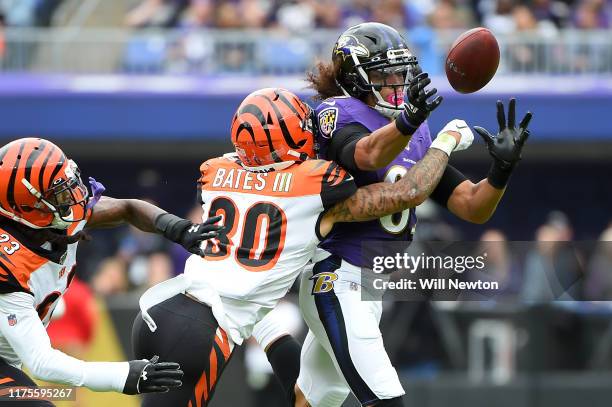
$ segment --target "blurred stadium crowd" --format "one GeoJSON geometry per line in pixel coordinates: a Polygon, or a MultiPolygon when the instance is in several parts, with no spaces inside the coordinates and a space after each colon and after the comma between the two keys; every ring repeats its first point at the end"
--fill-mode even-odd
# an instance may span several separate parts
{"type": "MultiPolygon", "coordinates": [[[[0,30],[0,57],[4,57],[5,70],[25,69],[36,62],[31,51],[23,51],[40,43],[54,45],[55,59],[72,61],[61,64],[61,69],[72,71],[83,65],[94,70],[111,63],[115,71],[134,73],[160,73],[255,74],[259,73],[296,74],[310,67],[315,58],[327,58],[330,45],[340,29],[368,20],[379,21],[408,32],[408,37],[426,70],[433,74],[442,72],[444,53],[459,31],[481,25],[490,28],[502,41],[502,72],[612,72],[612,53],[602,37],[586,43],[579,33],[597,33],[611,28],[612,6],[607,0],[338,0],[137,0],[107,4],[109,18],[91,16],[90,20],[102,19],[89,25],[115,30],[109,38],[92,37],[85,32],[80,32],[77,48],[64,45],[65,38],[33,34],[29,37],[5,34],[4,29],[0,30]],[[93,45],[105,51],[94,54],[86,48],[93,45]],[[77,56],[91,52],[91,58],[80,60],[77,56]],[[15,43],[12,53],[6,43],[15,43]],[[111,49],[118,46],[122,51],[118,54],[111,49]],[[96,67],[87,60],[98,61],[96,67]],[[241,33],[249,29],[248,37],[241,33]]],[[[0,4],[0,28],[63,26],[54,13],[73,0],[2,0],[0,4]]],[[[36,70],[48,70],[43,57],[36,70]]]]}
{"type": "MultiPolygon", "coordinates": [[[[611,28],[611,4],[605,0],[415,0],[411,1],[395,0],[237,0],[140,0],[125,3],[132,6],[126,11],[124,25],[136,28],[216,28],[220,29],[275,28],[301,32],[318,28],[338,29],[367,21],[377,21],[402,29],[409,29],[425,24],[435,29],[463,29],[479,25],[487,27],[499,34],[524,30],[553,30],[563,28],[575,28],[587,30],[611,28]]],[[[22,27],[29,26],[46,27],[51,25],[53,14],[64,0],[2,0],[0,4],[1,16],[4,25],[22,27]]]]}
{"type": "Polygon", "coordinates": [[[127,15],[125,23],[132,27],[161,26],[235,28],[280,28],[292,31],[302,31],[317,28],[338,28],[347,27],[365,21],[378,21],[395,27],[407,29],[426,24],[435,29],[462,29],[482,24],[498,33],[512,32],[518,30],[576,27],[582,29],[609,29],[610,9],[605,0],[534,0],[530,1],[508,0],[426,0],[408,1],[396,0],[384,1],[346,0],[342,1],[320,0],[275,1],[271,0],[216,1],[208,0],[145,0],[127,15]]]}

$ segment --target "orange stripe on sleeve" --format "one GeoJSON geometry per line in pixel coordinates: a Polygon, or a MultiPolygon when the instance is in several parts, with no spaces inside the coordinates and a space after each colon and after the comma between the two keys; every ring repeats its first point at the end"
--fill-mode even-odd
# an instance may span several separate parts
{"type": "Polygon", "coordinates": [[[222,337],[221,339],[218,335],[215,335],[215,341],[220,348],[223,354],[225,360],[226,362],[229,358],[231,352],[228,338],[226,333],[223,329],[219,328],[218,327],[218,332],[220,332],[222,337]]]}
{"type": "Polygon", "coordinates": [[[217,376],[217,372],[218,368],[217,363],[217,357],[215,348],[214,345],[211,349],[210,358],[210,379],[208,384],[208,388],[211,393],[213,391],[216,382],[217,376]]]}
{"type": "Polygon", "coordinates": [[[196,407],[202,407],[203,403],[205,405],[208,398],[208,393],[206,375],[206,370],[202,374],[202,375],[196,384],[195,389],[195,393],[196,407]]]}

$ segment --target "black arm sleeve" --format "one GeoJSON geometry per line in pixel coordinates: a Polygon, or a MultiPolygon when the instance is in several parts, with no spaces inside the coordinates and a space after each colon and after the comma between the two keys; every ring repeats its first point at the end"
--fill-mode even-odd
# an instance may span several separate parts
{"type": "Polygon", "coordinates": [[[348,172],[333,161],[329,163],[329,164],[321,180],[321,197],[324,209],[325,210],[329,209],[337,203],[346,199],[353,195],[357,189],[354,179],[348,172]]]}
{"type": "Polygon", "coordinates": [[[467,180],[467,177],[451,165],[447,164],[446,168],[437,186],[431,194],[430,198],[443,207],[447,207],[448,200],[456,187],[464,181],[467,180]]]}
{"type": "Polygon", "coordinates": [[[370,132],[366,127],[359,123],[352,123],[334,132],[334,133],[331,139],[327,153],[326,159],[337,162],[344,168],[350,172],[359,170],[355,162],[355,151],[357,142],[362,138],[370,134],[370,132]]]}

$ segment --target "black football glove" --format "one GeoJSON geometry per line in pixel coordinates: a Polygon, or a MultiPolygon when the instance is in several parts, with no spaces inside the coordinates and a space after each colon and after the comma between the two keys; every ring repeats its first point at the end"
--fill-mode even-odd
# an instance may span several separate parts
{"type": "Polygon", "coordinates": [[[194,225],[191,221],[181,218],[169,213],[165,213],[158,216],[155,221],[155,226],[156,230],[170,240],[179,244],[191,253],[203,256],[203,252],[200,247],[201,243],[206,240],[217,236],[219,231],[224,226],[215,224],[221,220],[221,216],[216,216],[208,219],[203,223],[194,225]]]}
{"type": "Polygon", "coordinates": [[[398,129],[403,135],[412,135],[427,118],[431,112],[437,108],[441,103],[444,97],[440,96],[435,97],[431,102],[426,101],[437,93],[437,89],[433,88],[425,91],[425,87],[431,83],[431,80],[426,72],[422,72],[410,80],[408,92],[408,100],[405,104],[404,109],[395,121],[398,129]]]}
{"type": "Polygon", "coordinates": [[[491,135],[487,130],[476,125],[474,129],[483,139],[487,145],[488,150],[494,161],[488,175],[489,184],[497,188],[502,189],[506,186],[512,171],[521,158],[522,149],[525,142],[528,138],[530,134],[527,128],[532,117],[532,112],[527,112],[519,124],[518,128],[515,128],[515,110],[516,98],[511,98],[509,103],[508,120],[506,125],[506,120],[503,103],[499,100],[497,102],[497,118],[499,126],[499,133],[495,136],[491,135]]]}
{"type": "Polygon", "coordinates": [[[181,387],[182,383],[183,372],[180,368],[179,364],[171,362],[158,362],[159,356],[155,356],[149,360],[137,360],[129,361],[129,371],[127,379],[123,389],[123,393],[131,395],[143,393],[156,392],[167,392],[171,388],[181,387]]]}

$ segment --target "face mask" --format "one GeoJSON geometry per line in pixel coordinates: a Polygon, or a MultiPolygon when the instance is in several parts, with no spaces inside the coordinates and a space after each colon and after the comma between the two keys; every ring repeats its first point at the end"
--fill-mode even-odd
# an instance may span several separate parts
{"type": "Polygon", "coordinates": [[[72,224],[73,218],[73,212],[71,208],[68,214],[61,217],[56,213],[54,214],[54,218],[51,224],[51,228],[64,230],[69,228],[68,227],[72,224]]]}

